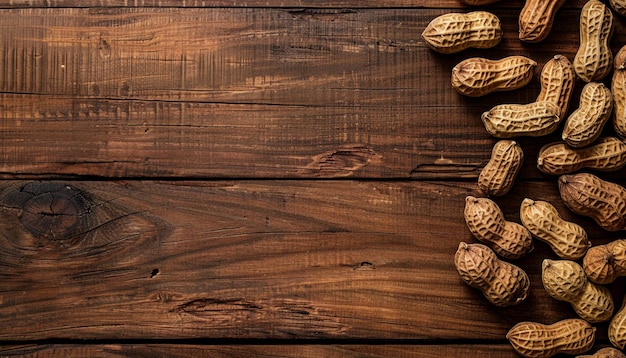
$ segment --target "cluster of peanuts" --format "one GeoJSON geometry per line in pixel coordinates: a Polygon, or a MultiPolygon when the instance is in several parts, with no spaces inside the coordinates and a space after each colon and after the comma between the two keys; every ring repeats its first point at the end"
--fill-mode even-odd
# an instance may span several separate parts
{"type": "MultiPolygon", "coordinates": [[[[483,113],[481,119],[488,133],[498,139],[493,148],[490,159],[479,174],[478,187],[485,197],[468,196],[465,201],[464,215],[467,226],[478,242],[472,243],[461,242],[453,260],[462,281],[480,290],[488,301],[499,307],[517,305],[529,297],[530,279],[523,269],[510,262],[533,251],[533,238],[545,242],[559,259],[543,259],[541,279],[547,294],[557,300],[569,302],[577,316],[549,324],[527,321],[514,325],[506,336],[513,348],[524,357],[550,357],[557,354],[581,355],[594,348],[596,329],[593,324],[609,321],[608,335],[613,347],[606,347],[587,357],[626,357],[621,351],[626,345],[626,302],[617,312],[608,285],[626,274],[626,238],[593,247],[584,228],[563,218],[551,203],[535,198],[525,198],[520,205],[520,223],[507,220],[493,198],[506,195],[511,189],[524,159],[523,150],[514,137],[541,137],[562,128],[562,141],[542,146],[537,157],[537,168],[545,174],[557,176],[560,196],[566,207],[574,213],[591,218],[606,231],[626,230],[626,188],[581,170],[616,171],[626,164],[626,44],[614,57],[609,45],[614,26],[614,13],[626,17],[626,0],[612,0],[608,6],[597,0],[587,0],[580,13],[580,46],[573,60],[558,54],[545,63],[540,72],[541,90],[535,102],[524,104],[500,104],[483,113]],[[584,83],[576,110],[568,111],[575,84],[579,80],[584,83]],[[611,123],[616,136],[601,136],[606,123],[611,123]],[[602,83],[612,73],[611,89],[602,83]]],[[[499,59],[473,57],[462,61],[452,68],[451,85],[463,96],[478,97],[498,91],[508,91],[521,88],[532,80],[537,62],[525,56],[511,56],[499,59]]],[[[486,11],[473,11],[466,13],[448,13],[433,19],[421,35],[431,50],[446,54],[457,53],[469,48],[491,48],[500,43],[503,34],[498,16],[486,11]]],[[[548,36],[557,11],[565,0],[527,0],[519,16],[519,40],[526,42],[539,43],[548,36]]],[[[460,0],[469,5],[486,5],[499,0],[460,0]]]]}

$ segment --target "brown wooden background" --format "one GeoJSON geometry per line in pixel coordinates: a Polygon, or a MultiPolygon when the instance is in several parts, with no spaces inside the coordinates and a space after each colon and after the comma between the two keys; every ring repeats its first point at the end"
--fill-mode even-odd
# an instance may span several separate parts
{"type": "MultiPolygon", "coordinates": [[[[516,357],[503,336],[513,324],[526,319],[549,323],[575,315],[569,305],[547,297],[540,283],[540,262],[553,255],[545,244],[537,242],[535,252],[517,262],[532,276],[532,296],[519,307],[495,309],[475,290],[461,283],[452,261],[459,241],[473,241],[462,217],[465,196],[480,195],[475,182],[495,143],[480,124],[480,114],[498,103],[531,103],[540,91],[537,77],[524,89],[475,99],[462,98],[448,85],[451,67],[471,55],[497,58],[512,54],[528,55],[541,65],[558,52],[572,59],[578,46],[578,17],[583,0],[570,0],[559,12],[551,36],[539,45],[521,44],[517,38],[517,16],[524,2],[514,0],[483,7],[501,17],[506,37],[496,48],[442,56],[427,49],[419,36],[429,21],[445,12],[473,10],[456,0],[279,0],[216,1],[148,0],[0,0],[0,350],[0,356],[203,357],[443,357],[516,357]]],[[[595,245],[624,235],[605,233],[589,220],[569,213],[558,197],[555,179],[534,169],[538,148],[560,136],[556,133],[546,138],[519,139],[527,159],[512,193],[497,200],[509,220],[518,221],[519,204],[524,197],[551,201],[566,219],[577,221],[587,229],[595,245]]],[[[625,19],[618,18],[612,45],[615,52],[626,42],[625,19]]],[[[611,285],[618,307],[624,293],[622,279],[611,285]]],[[[597,348],[607,345],[605,324],[600,324],[597,348]]],[[[602,176],[624,184],[624,170],[602,176]]]]}

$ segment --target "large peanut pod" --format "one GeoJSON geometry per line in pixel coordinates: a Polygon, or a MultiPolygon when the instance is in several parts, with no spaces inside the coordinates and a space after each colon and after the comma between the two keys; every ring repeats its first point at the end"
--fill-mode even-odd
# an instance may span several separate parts
{"type": "Polygon", "coordinates": [[[618,136],[623,139],[626,138],[626,44],[618,52],[615,57],[614,70],[612,78],[611,89],[614,101],[613,127],[618,136]]]}
{"type": "Polygon", "coordinates": [[[478,180],[478,185],[481,190],[488,195],[493,196],[502,196],[510,191],[514,183],[516,177],[523,162],[523,151],[517,142],[509,140],[500,140],[493,147],[491,156],[489,161],[481,171],[478,180]]]}
{"type": "Polygon", "coordinates": [[[582,267],[574,261],[568,260],[555,260],[545,259],[542,264],[542,282],[545,289],[548,294],[555,299],[562,301],[569,302],[576,313],[583,319],[591,323],[597,323],[609,320],[613,313],[614,305],[611,293],[608,288],[593,283],[588,280],[582,267]]]}
{"type": "Polygon", "coordinates": [[[519,18],[519,39],[522,41],[533,43],[539,42],[545,39],[548,35],[551,29],[557,10],[564,4],[565,0],[526,0],[525,4],[520,13],[519,18]]]}
{"type": "Polygon", "coordinates": [[[557,129],[561,118],[559,117],[560,109],[555,103],[545,101],[526,104],[503,104],[495,106],[481,115],[481,119],[488,133],[497,138],[510,138],[523,136],[534,137],[543,136],[553,132],[557,129]]]}
{"type": "Polygon", "coordinates": [[[545,358],[553,356],[560,353],[573,355],[585,353],[591,349],[595,342],[595,334],[596,328],[590,325],[587,321],[576,318],[567,319],[548,325],[536,322],[524,321],[517,324],[509,330],[506,336],[510,343],[517,352],[524,357],[545,358]]]}
{"type": "Polygon", "coordinates": [[[502,35],[501,24],[499,18],[493,14],[485,11],[475,11],[468,13],[449,13],[437,17],[430,22],[422,33],[422,37],[430,48],[437,52],[447,54],[456,53],[469,48],[490,48],[495,46],[501,41],[502,35]]]}
{"type": "Polygon", "coordinates": [[[613,282],[619,277],[626,276],[626,239],[615,240],[606,244],[591,247],[583,258],[583,268],[589,280],[599,284],[608,284],[613,282]]]}
{"type": "Polygon", "coordinates": [[[563,142],[550,143],[542,147],[539,152],[537,160],[537,168],[546,174],[559,175],[572,173],[584,168],[602,171],[614,171],[620,169],[626,165],[626,143],[615,137],[601,137],[593,145],[581,148],[573,148],[563,142]]]}
{"type": "Polygon", "coordinates": [[[547,243],[558,256],[565,259],[576,260],[583,257],[591,245],[586,232],[581,226],[575,223],[564,220],[553,205],[545,201],[533,200],[526,197],[522,202],[520,208],[520,218],[523,224],[531,233],[535,237],[542,241],[547,243]]]}
{"type": "Polygon", "coordinates": [[[582,355],[576,357],[578,358],[626,358],[626,355],[625,355],[620,351],[612,347],[606,347],[598,350],[598,351],[591,355],[582,355]]]}
{"type": "Polygon", "coordinates": [[[608,329],[608,337],[610,341],[613,345],[621,350],[625,349],[626,343],[626,297],[625,297],[621,308],[610,321],[608,329]]]}
{"type": "Polygon", "coordinates": [[[541,91],[536,100],[537,102],[546,101],[552,102],[558,105],[561,110],[559,116],[561,118],[566,118],[567,113],[570,101],[574,88],[576,75],[572,64],[564,55],[556,55],[548,61],[544,65],[540,74],[541,91]]]}
{"type": "Polygon", "coordinates": [[[573,64],[576,72],[581,79],[586,82],[599,81],[608,75],[612,68],[613,57],[610,46],[610,40],[613,32],[614,22],[613,16],[610,9],[598,0],[590,0],[585,3],[582,9],[580,17],[580,46],[574,58],[573,64]]]}
{"type": "Polygon", "coordinates": [[[573,174],[563,175],[559,177],[558,184],[561,198],[568,208],[577,214],[590,217],[599,225],[606,230],[611,231],[617,231],[626,229],[626,189],[616,184],[601,179],[594,175],[586,173],[573,174]]]}
{"type": "Polygon", "coordinates": [[[610,0],[609,2],[611,6],[615,12],[622,16],[626,16],[626,1],[624,0],[610,0]]]}
{"type": "Polygon", "coordinates": [[[500,307],[505,307],[519,304],[527,298],[530,286],[530,282],[526,273],[520,268],[507,262],[498,259],[494,252],[488,247],[479,243],[469,244],[461,242],[455,255],[455,265],[461,278],[467,285],[481,290],[484,296],[493,304],[500,307]]]}
{"type": "Polygon", "coordinates": [[[610,118],[613,107],[613,98],[609,89],[602,83],[593,82],[585,85],[582,90],[580,97],[580,102],[579,107],[566,119],[562,134],[562,139],[569,145],[573,147],[583,147],[592,143],[600,136],[604,126],[610,118]]]}
{"type": "Polygon", "coordinates": [[[489,59],[478,57],[469,58],[460,62],[452,69],[451,82],[456,91],[463,95],[473,97],[479,97],[493,92],[514,90],[522,87],[529,83],[533,76],[534,68],[538,65],[535,61],[523,56],[515,55],[496,60],[489,59]]]}
{"type": "Polygon", "coordinates": [[[466,196],[464,214],[466,223],[470,231],[476,239],[492,248],[500,256],[507,259],[517,259],[532,251],[534,247],[531,234],[526,228],[519,224],[511,221],[506,221],[502,212],[495,202],[487,198],[478,198],[471,196],[466,196]]]}

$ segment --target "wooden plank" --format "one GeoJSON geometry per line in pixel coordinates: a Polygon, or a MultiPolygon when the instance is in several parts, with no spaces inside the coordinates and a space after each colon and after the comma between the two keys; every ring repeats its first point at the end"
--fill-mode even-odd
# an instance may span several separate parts
{"type": "MultiPolygon", "coordinates": [[[[547,297],[539,279],[542,258],[555,257],[544,244],[538,242],[532,255],[517,261],[531,276],[532,286],[530,300],[519,306],[503,309],[492,307],[478,291],[462,284],[453,264],[453,256],[460,241],[473,241],[462,217],[465,195],[477,195],[473,185],[464,182],[279,181],[150,182],[1,182],[0,203],[0,340],[93,339],[146,339],[235,338],[500,340],[514,323],[526,319],[550,322],[575,315],[569,305],[547,297]]],[[[620,236],[604,233],[592,222],[574,217],[563,208],[552,183],[529,182],[500,203],[508,220],[515,220],[523,197],[552,201],[568,220],[575,219],[585,227],[596,245],[620,236]]],[[[612,287],[617,297],[624,294],[622,280],[612,287]]]]}

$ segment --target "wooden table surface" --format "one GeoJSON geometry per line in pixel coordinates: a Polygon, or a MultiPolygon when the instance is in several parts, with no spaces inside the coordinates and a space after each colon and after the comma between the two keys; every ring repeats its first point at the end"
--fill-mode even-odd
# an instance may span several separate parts
{"type": "MultiPolygon", "coordinates": [[[[504,335],[517,321],[532,320],[548,323],[576,316],[569,304],[548,297],[540,283],[541,260],[556,257],[544,243],[536,242],[532,254],[515,262],[529,273],[532,284],[529,300],[519,306],[497,309],[459,279],[452,260],[460,241],[475,242],[462,217],[466,195],[482,196],[475,182],[496,141],[486,133],[479,115],[498,103],[532,103],[539,92],[538,71],[556,53],[572,59],[578,47],[578,17],[584,0],[571,0],[558,12],[552,34],[541,44],[522,44],[517,37],[517,17],[524,2],[513,0],[482,7],[501,17],[505,38],[493,50],[469,50],[453,55],[439,55],[427,48],[419,36],[430,20],[443,13],[474,10],[456,0],[225,0],[207,1],[195,0],[0,0],[0,325],[0,356],[206,357],[516,357],[504,335]],[[471,100],[458,95],[448,82],[453,65],[472,56],[498,58],[513,54],[526,55],[539,63],[533,81],[522,89],[471,100]]],[[[555,178],[535,170],[538,148],[561,137],[556,132],[544,138],[518,138],[527,159],[511,193],[496,200],[509,220],[518,221],[520,200],[527,197],[553,202],[564,218],[581,223],[595,245],[624,237],[622,233],[607,233],[590,220],[569,212],[559,197],[555,178]]],[[[615,53],[626,41],[626,20],[618,17],[611,45],[615,53]]],[[[624,294],[624,279],[610,286],[618,306],[624,294]]],[[[608,345],[605,323],[598,325],[597,349],[608,345]]],[[[626,170],[598,175],[624,185],[626,170]]],[[[578,96],[583,84],[579,80],[574,96],[578,96]]]]}

